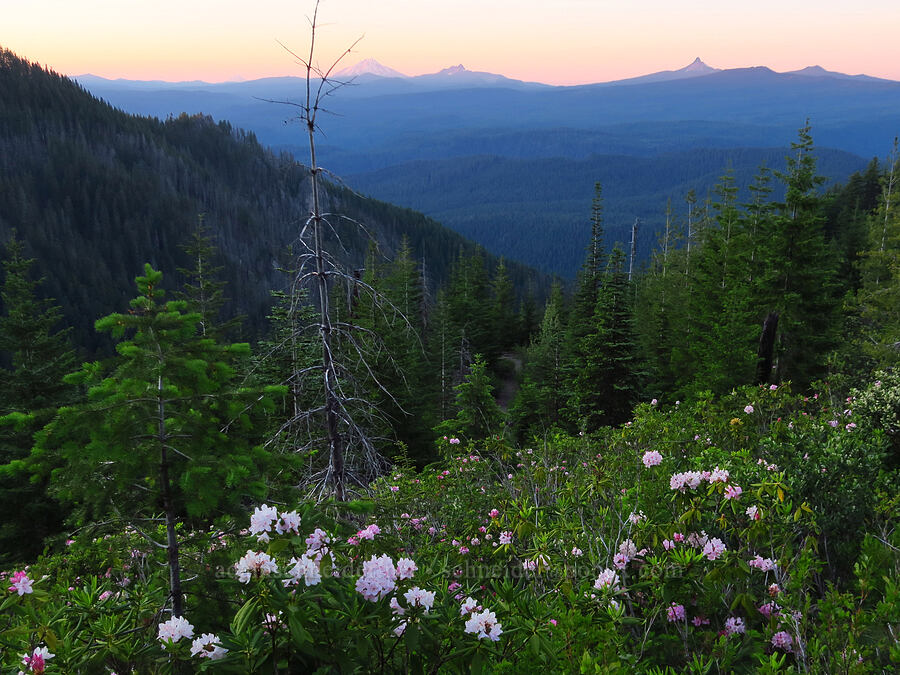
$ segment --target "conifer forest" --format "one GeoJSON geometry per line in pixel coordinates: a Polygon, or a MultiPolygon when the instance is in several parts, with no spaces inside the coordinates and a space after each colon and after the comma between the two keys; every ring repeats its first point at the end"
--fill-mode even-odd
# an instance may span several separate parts
{"type": "Polygon", "coordinates": [[[295,110],[310,153],[302,158],[268,149],[253,134],[199,114],[152,118],[123,113],[52,71],[0,49],[0,667],[4,673],[641,673],[649,675],[749,673],[895,674],[900,668],[900,154],[896,141],[862,170],[841,177],[820,175],[814,125],[802,118],[779,167],[760,166],[748,185],[726,163],[716,184],[669,200],[652,248],[610,238],[602,183],[584,203],[582,264],[574,279],[559,278],[493,254],[417,212],[358,195],[318,165],[319,101],[329,79],[308,65],[312,93],[295,110]]]}

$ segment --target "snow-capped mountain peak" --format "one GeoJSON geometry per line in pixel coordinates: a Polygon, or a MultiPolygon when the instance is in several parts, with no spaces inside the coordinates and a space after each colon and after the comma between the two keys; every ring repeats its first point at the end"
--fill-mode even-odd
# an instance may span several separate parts
{"type": "Polygon", "coordinates": [[[368,58],[358,62],[354,65],[343,69],[337,72],[334,76],[341,78],[356,77],[362,75],[371,75],[379,77],[394,78],[405,78],[409,76],[384,65],[372,58],[368,58]]]}

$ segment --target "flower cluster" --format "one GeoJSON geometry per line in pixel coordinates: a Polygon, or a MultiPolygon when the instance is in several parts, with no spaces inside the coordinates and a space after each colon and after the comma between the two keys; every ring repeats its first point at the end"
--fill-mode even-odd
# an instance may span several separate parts
{"type": "Polygon", "coordinates": [[[613,569],[605,568],[598,576],[594,583],[594,588],[600,590],[604,590],[608,589],[613,590],[618,590],[620,584],[620,580],[617,573],[613,569]]]}
{"type": "Polygon", "coordinates": [[[662,454],[655,450],[651,450],[645,452],[642,457],[642,461],[645,467],[648,468],[662,464],[662,454]]]}
{"type": "Polygon", "coordinates": [[[270,540],[269,532],[274,531],[281,535],[290,532],[299,535],[300,516],[294,511],[279,514],[276,508],[264,504],[254,510],[250,522],[250,533],[257,535],[257,540],[264,543],[270,540]]]}
{"type": "Polygon", "coordinates": [[[32,584],[33,586],[34,581],[28,577],[27,573],[23,571],[17,571],[10,578],[11,584],[8,589],[11,592],[15,592],[20,596],[33,593],[32,584]]]}
{"type": "MultiPolygon", "coordinates": [[[[28,672],[38,674],[45,672],[46,665],[46,661],[56,656],[48,651],[47,647],[38,647],[33,650],[31,654],[25,654],[22,659],[22,664],[28,667],[28,672]]],[[[24,671],[18,671],[21,673],[24,671]]]]}
{"type": "Polygon", "coordinates": [[[302,578],[306,586],[311,586],[316,585],[321,582],[321,575],[319,565],[315,559],[309,557],[308,553],[303,555],[299,558],[293,557],[289,562],[292,567],[288,571],[289,578],[283,581],[283,585],[286,587],[299,584],[302,578]]]}
{"type": "Polygon", "coordinates": [[[248,583],[252,577],[261,577],[278,572],[278,567],[276,562],[266,553],[249,550],[235,565],[236,573],[241,583],[248,583]]]}
{"type": "Polygon", "coordinates": [[[769,558],[765,558],[765,559],[758,555],[756,555],[754,559],[749,561],[748,565],[764,572],[766,572],[774,570],[776,566],[773,560],[769,558]]]}
{"type": "Polygon", "coordinates": [[[494,612],[485,610],[481,612],[472,612],[465,625],[465,633],[475,633],[479,639],[489,639],[493,641],[498,641],[502,631],[502,626],[497,620],[494,612]]]}
{"type": "Polygon", "coordinates": [[[194,627],[182,616],[174,616],[158,626],[158,638],[161,642],[165,643],[169,641],[173,642],[177,642],[182,638],[193,638],[194,627]]]}
{"type": "Polygon", "coordinates": [[[363,563],[363,573],[356,583],[356,590],[367,600],[374,602],[384,597],[395,589],[397,580],[410,579],[418,568],[412,560],[402,557],[395,566],[391,558],[385,554],[379,557],[373,556],[363,563]]]}
{"type": "Polygon", "coordinates": [[[223,658],[228,651],[219,644],[219,638],[215,634],[205,633],[198,638],[193,640],[191,648],[191,655],[212,660],[217,660],[223,658]]]}

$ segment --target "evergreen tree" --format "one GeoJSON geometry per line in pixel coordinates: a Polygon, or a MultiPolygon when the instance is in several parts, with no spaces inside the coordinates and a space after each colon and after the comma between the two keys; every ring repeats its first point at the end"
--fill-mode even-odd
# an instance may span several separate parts
{"type": "Polygon", "coordinates": [[[75,388],[63,381],[63,377],[74,368],[75,354],[69,342],[69,329],[58,329],[62,313],[52,300],[39,300],[36,289],[42,281],[29,278],[34,260],[23,257],[23,243],[16,239],[15,232],[6,245],[3,282],[0,291],[3,311],[0,315],[0,355],[5,363],[0,370],[0,505],[0,563],[33,559],[41,552],[45,537],[61,531],[65,512],[46,495],[46,481],[39,478],[29,481],[23,461],[30,453],[35,432],[44,426],[59,406],[72,402],[76,395],[75,388]]]}
{"type": "Polygon", "coordinates": [[[895,139],[893,151],[881,181],[881,193],[877,209],[869,219],[868,247],[860,256],[860,287],[856,295],[855,310],[858,315],[860,338],[853,341],[874,364],[880,367],[896,367],[900,360],[900,153],[895,139]]]}
{"type": "Polygon", "coordinates": [[[222,321],[222,310],[227,301],[223,291],[227,283],[221,279],[222,266],[213,264],[218,252],[205,223],[202,213],[198,219],[198,224],[191,234],[189,242],[182,247],[192,263],[190,268],[177,268],[184,279],[184,289],[176,293],[176,297],[187,301],[187,309],[200,315],[199,331],[202,336],[217,338],[238,330],[243,317],[234,317],[226,321],[222,321]]]}
{"type": "Polygon", "coordinates": [[[766,245],[761,251],[760,270],[755,291],[759,302],[758,321],[772,312],[779,313],[778,326],[775,381],[791,380],[801,388],[824,375],[827,355],[835,345],[839,325],[836,314],[839,304],[835,280],[836,260],[825,239],[823,229],[822,200],[816,189],[825,181],[817,172],[809,123],[800,130],[798,141],[792,144],[793,155],[788,157],[786,172],[776,174],[786,187],[785,202],[776,205],[777,210],[767,229],[760,232],[766,245]]]}
{"type": "Polygon", "coordinates": [[[455,387],[456,393],[455,403],[456,416],[440,423],[435,429],[437,434],[448,436],[460,436],[471,441],[487,438],[502,431],[504,416],[493,395],[493,388],[484,358],[477,354],[464,381],[455,387]]]}
{"type": "Polygon", "coordinates": [[[625,268],[625,253],[618,246],[613,249],[598,297],[593,331],[583,338],[583,351],[587,356],[583,367],[577,374],[573,383],[574,394],[571,411],[585,430],[592,431],[602,426],[616,425],[630,419],[632,408],[637,400],[639,375],[637,371],[632,323],[631,302],[632,293],[625,268]]]}
{"type": "Polygon", "coordinates": [[[247,344],[222,345],[198,335],[199,313],[187,313],[185,301],[162,302],[161,275],[148,264],[137,282],[139,294],[127,314],[113,314],[98,320],[95,327],[121,340],[109,370],[99,363],[88,363],[66,380],[88,387],[88,402],[61,408],[56,418],[39,434],[33,461],[37,465],[57,453],[64,465],[53,471],[52,481],[60,499],[77,506],[79,518],[119,517],[142,530],[161,513],[165,529],[173,615],[181,615],[183,608],[177,524],[188,518],[207,518],[228,511],[243,511],[242,500],[262,500],[266,490],[263,468],[271,458],[259,444],[258,432],[252,425],[254,411],[269,401],[259,392],[236,389],[233,360],[250,352],[247,344]]]}
{"type": "Polygon", "coordinates": [[[560,283],[555,283],[545,308],[540,330],[526,351],[521,384],[510,409],[511,424],[517,439],[522,442],[529,433],[544,433],[553,428],[561,428],[563,424],[563,415],[566,403],[564,365],[566,335],[563,317],[563,297],[560,283]]]}

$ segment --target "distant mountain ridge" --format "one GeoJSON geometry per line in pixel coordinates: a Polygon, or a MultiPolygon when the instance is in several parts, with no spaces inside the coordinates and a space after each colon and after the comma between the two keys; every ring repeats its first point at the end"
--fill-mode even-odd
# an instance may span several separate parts
{"type": "MultiPolygon", "coordinates": [[[[97,317],[126,309],[134,291],[133,281],[147,261],[164,272],[167,289],[178,287],[178,268],[193,265],[182,249],[201,216],[218,248],[232,313],[248,316],[244,338],[260,336],[272,304],[270,290],[284,290],[290,281],[282,268],[292,264],[287,253],[309,213],[309,176],[303,165],[286,154],[278,155],[262,147],[251,134],[203,115],[175,115],[164,121],[126,114],[100,101],[71,81],[0,48],[0,156],[9,161],[0,161],[0,246],[15,228],[46,280],[43,290],[64,305],[67,322],[75,328],[75,341],[89,352],[101,345],[92,325],[97,317]]],[[[326,183],[323,198],[327,212],[344,214],[349,220],[334,220],[328,246],[343,263],[357,267],[364,265],[370,242],[349,219],[374,232],[381,252],[390,258],[405,238],[418,261],[424,262],[431,291],[444,282],[457,255],[474,253],[476,245],[419,213],[358,195],[345,188],[326,183]]],[[[542,289],[548,281],[509,259],[507,270],[517,287],[542,289]]],[[[499,261],[489,254],[484,257],[492,267],[499,261]]]]}
{"type": "MultiPolygon", "coordinates": [[[[502,255],[536,261],[547,247],[547,230],[536,213],[523,228],[515,185],[540,184],[540,175],[552,176],[562,167],[574,177],[570,160],[585,162],[573,169],[600,171],[586,159],[596,155],[623,167],[643,165],[616,158],[651,158],[677,152],[696,160],[707,150],[767,148],[786,154],[799,129],[809,119],[817,148],[844,151],[830,162],[833,180],[842,180],[869,157],[886,155],[900,130],[900,82],[831,72],[816,66],[782,74],[764,66],[718,69],[698,58],[683,67],[619,81],[572,86],[554,86],[525,82],[453,65],[436,73],[411,77],[383,77],[365,71],[327,100],[330,113],[319,153],[322,164],[338,175],[351,178],[351,186],[383,199],[419,206],[502,255]],[[487,171],[496,194],[487,195],[478,187],[487,171]],[[418,186],[415,194],[405,192],[397,182],[408,177],[418,186]],[[515,171],[518,183],[495,171],[515,171]]],[[[92,92],[126,111],[165,118],[182,111],[205,113],[254,132],[262,143],[303,158],[308,150],[288,107],[280,108],[266,101],[298,101],[305,88],[301,79],[287,77],[203,86],[126,86],[121,83],[85,82],[92,92]]],[[[585,244],[573,238],[577,213],[589,214],[594,175],[577,182],[580,192],[548,193],[539,205],[547,213],[565,213],[571,246],[563,246],[549,270],[570,277],[578,267],[585,244]]],[[[645,217],[651,238],[655,224],[635,199],[607,205],[607,213],[618,214],[609,229],[629,227],[635,216],[645,217]]],[[[654,194],[681,201],[678,181],[654,194]]],[[[691,174],[697,177],[721,176],[726,167],[722,164],[691,174]]],[[[643,181],[638,172],[625,173],[624,183],[643,181]]],[[[382,64],[368,63],[362,70],[377,71],[382,64]]]]}

